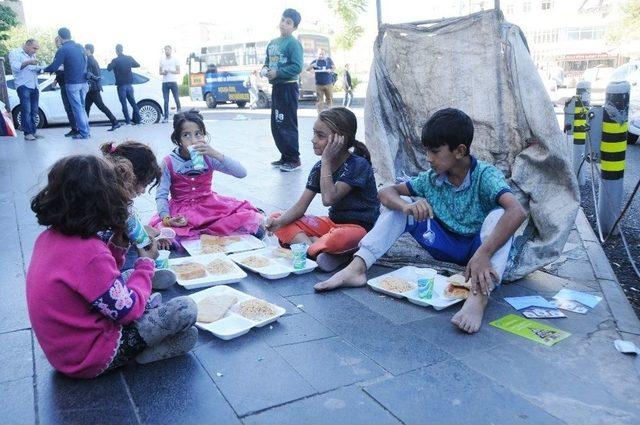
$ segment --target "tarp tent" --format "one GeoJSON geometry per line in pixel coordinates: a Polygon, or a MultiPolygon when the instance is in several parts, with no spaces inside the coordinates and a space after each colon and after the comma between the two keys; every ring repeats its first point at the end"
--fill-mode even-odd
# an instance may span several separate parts
{"type": "MultiPolygon", "coordinates": [[[[365,110],[365,138],[372,155],[378,184],[388,185],[427,169],[426,152],[420,141],[421,127],[434,112],[445,107],[454,107],[464,111],[474,120],[475,134],[471,149],[473,155],[498,167],[505,174],[515,194],[530,213],[528,221],[519,229],[504,279],[510,280],[518,279],[558,258],[573,226],[579,205],[579,193],[576,179],[572,172],[571,150],[558,126],[553,107],[531,57],[523,35],[517,26],[507,23],[498,9],[466,16],[441,20],[435,23],[387,25],[382,26],[375,44],[365,110]]],[[[392,265],[434,263],[425,251],[405,235],[380,262],[392,265]]]]}

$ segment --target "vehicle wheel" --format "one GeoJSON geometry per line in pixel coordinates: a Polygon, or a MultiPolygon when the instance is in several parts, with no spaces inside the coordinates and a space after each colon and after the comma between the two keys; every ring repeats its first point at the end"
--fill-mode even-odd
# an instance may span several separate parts
{"type": "Polygon", "coordinates": [[[241,102],[236,102],[237,106],[241,109],[245,108],[245,107],[247,103],[246,101],[239,101],[241,102]]]}
{"type": "Polygon", "coordinates": [[[270,107],[270,100],[268,96],[263,92],[261,91],[258,98],[257,107],[261,109],[270,107]]]}
{"type": "MultiPolygon", "coordinates": [[[[16,130],[22,130],[21,123],[21,118],[22,120],[21,114],[22,112],[20,107],[18,105],[12,112],[14,123],[16,130]]],[[[36,118],[36,127],[39,129],[46,127],[46,119],[42,110],[38,109],[38,114],[36,118]]]]}
{"type": "Polygon", "coordinates": [[[138,102],[140,118],[140,124],[148,124],[159,123],[162,113],[160,106],[153,102],[146,100],[138,102]]]}
{"type": "Polygon", "coordinates": [[[631,144],[635,144],[637,141],[639,136],[632,133],[628,133],[628,143],[631,144]]]}
{"type": "Polygon", "coordinates": [[[205,101],[208,108],[212,108],[210,109],[216,108],[217,104],[215,98],[212,93],[206,93],[205,97],[205,101]]]}

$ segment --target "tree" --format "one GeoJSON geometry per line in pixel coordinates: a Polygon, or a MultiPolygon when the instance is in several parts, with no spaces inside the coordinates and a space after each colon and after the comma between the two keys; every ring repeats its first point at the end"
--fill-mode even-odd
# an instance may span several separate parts
{"type": "Polygon", "coordinates": [[[7,31],[19,24],[16,13],[9,7],[4,5],[0,5],[0,41],[4,41],[8,38],[7,31]]]}
{"type": "Polygon", "coordinates": [[[8,38],[4,43],[6,47],[7,51],[14,49],[23,45],[26,40],[32,38],[38,41],[40,48],[37,54],[38,61],[47,63],[48,64],[52,62],[57,48],[54,41],[57,34],[57,30],[53,28],[28,28],[22,25],[19,25],[12,28],[7,32],[8,38]]]}
{"type": "Polygon", "coordinates": [[[620,43],[632,40],[640,40],[640,27],[638,24],[640,21],[640,0],[628,0],[620,6],[620,19],[616,24],[611,26],[608,35],[609,42],[620,43]]]}
{"type": "Polygon", "coordinates": [[[340,18],[341,24],[341,30],[337,35],[334,41],[335,45],[340,49],[348,51],[352,48],[356,41],[364,32],[364,28],[358,24],[358,20],[359,14],[366,11],[367,5],[367,0],[326,0],[328,7],[340,18]]]}

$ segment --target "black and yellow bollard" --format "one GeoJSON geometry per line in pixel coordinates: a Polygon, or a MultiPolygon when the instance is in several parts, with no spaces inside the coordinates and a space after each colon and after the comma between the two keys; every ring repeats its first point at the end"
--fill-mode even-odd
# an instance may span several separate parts
{"type": "Polygon", "coordinates": [[[602,231],[605,236],[610,233],[615,222],[621,211],[624,192],[624,179],[625,159],[627,143],[628,116],[630,85],[627,81],[611,82],[606,89],[606,98],[603,110],[602,137],[600,148],[600,156],[601,176],[598,205],[598,214],[602,231]]]}
{"type": "Polygon", "coordinates": [[[573,133],[573,166],[579,185],[584,185],[586,181],[585,174],[586,167],[582,166],[585,150],[585,145],[587,130],[587,115],[590,104],[590,94],[591,86],[590,82],[582,81],[576,85],[576,99],[574,112],[573,133]]]}

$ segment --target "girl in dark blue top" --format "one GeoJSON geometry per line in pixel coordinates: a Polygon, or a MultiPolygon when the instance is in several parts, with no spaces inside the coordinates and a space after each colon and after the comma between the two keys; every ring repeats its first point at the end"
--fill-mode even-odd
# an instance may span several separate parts
{"type": "Polygon", "coordinates": [[[375,180],[369,152],[364,144],[356,140],[357,122],[355,115],[349,109],[338,107],[321,112],[314,125],[312,143],[315,154],[322,157],[311,170],[305,189],[297,202],[284,213],[274,213],[267,222],[267,230],[277,236],[281,244],[305,243],[309,245],[308,255],[316,258],[320,269],[327,271],[331,271],[350,259],[351,254],[367,231],[371,229],[378,217],[380,204],[378,200],[375,180]],[[329,215],[318,217],[304,214],[317,193],[321,194],[323,205],[329,206],[329,215]]]}

